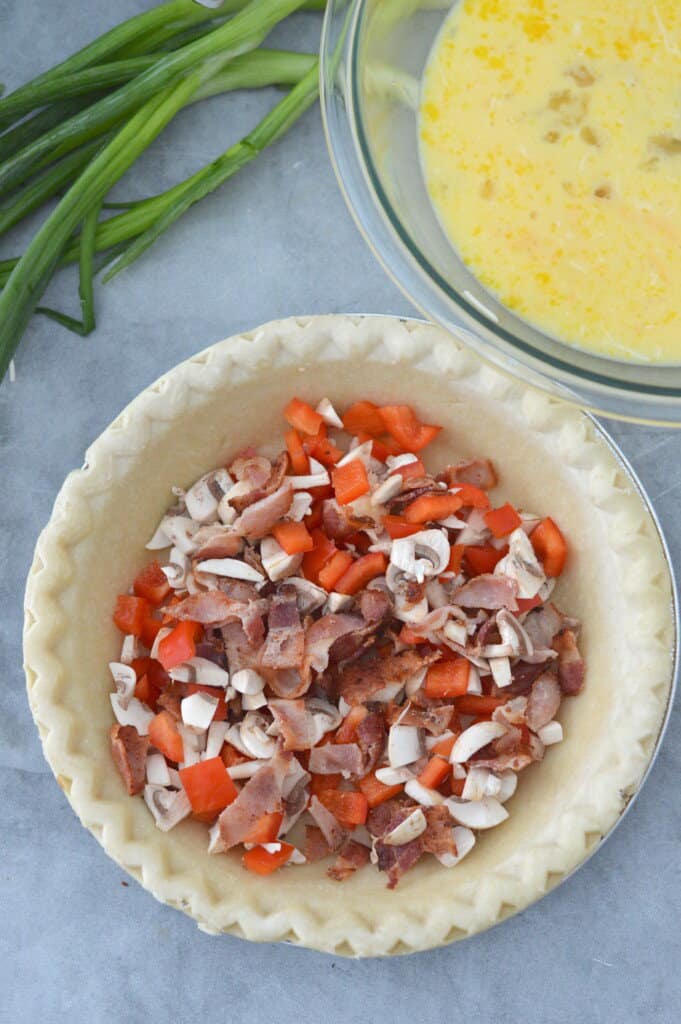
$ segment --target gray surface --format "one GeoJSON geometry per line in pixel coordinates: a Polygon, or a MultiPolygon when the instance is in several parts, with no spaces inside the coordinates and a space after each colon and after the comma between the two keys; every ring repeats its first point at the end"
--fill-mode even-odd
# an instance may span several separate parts
{"type": "MultiPolygon", "coordinates": [[[[363,244],[344,206],[327,161],[318,111],[313,111],[277,148],[186,218],[154,253],[98,293],[99,328],[87,341],[72,337],[47,322],[33,322],[17,357],[17,381],[0,387],[0,477],[5,483],[0,582],[2,681],[0,704],[0,1022],[181,1021],[194,1015],[202,1021],[297,1022],[438,1021],[458,1018],[550,1024],[564,1020],[671,1023],[681,1007],[679,900],[681,728],[675,714],[661,754],[636,807],[603,850],[563,887],[503,926],[455,947],[392,961],[351,962],[281,946],[255,946],[230,937],[208,938],[182,915],[157,903],[122,872],[80,826],[44,762],[25,698],[20,646],[22,591],[34,544],[65,473],[81,463],[85,447],[136,393],[166,369],[212,341],[277,316],[338,311],[412,312],[363,244]]],[[[82,44],[115,20],[148,6],[140,0],[75,2],[0,0],[0,68],[10,88],[82,44]]],[[[205,103],[170,129],[120,193],[127,196],[155,192],[179,179],[237,138],[272,97],[266,95],[205,103]]],[[[619,424],[612,431],[636,467],[660,514],[677,565],[681,557],[681,435],[619,424]]],[[[319,17],[302,15],[277,41],[313,48],[319,17]]],[[[74,308],[75,280],[66,273],[50,291],[61,308],[74,308]]],[[[13,253],[20,240],[14,237],[1,254],[13,253]]]]}

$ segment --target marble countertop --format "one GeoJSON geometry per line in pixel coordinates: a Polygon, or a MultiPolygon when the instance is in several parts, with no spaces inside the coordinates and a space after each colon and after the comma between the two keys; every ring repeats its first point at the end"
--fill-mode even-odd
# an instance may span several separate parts
{"type": "MultiPolygon", "coordinates": [[[[452,1019],[465,1011],[467,1019],[552,1024],[569,1020],[667,1023],[678,1020],[681,998],[679,906],[681,893],[681,723],[674,712],[662,750],[636,806],[602,850],[565,884],[533,907],[486,934],[445,949],[386,961],[349,961],[281,945],[253,945],[231,937],[209,938],[184,916],[158,903],[114,864],[75,817],[44,761],[25,695],[21,649],[22,595],[34,545],[66,472],[81,464],[85,448],[137,392],[171,366],[205,345],[274,317],[320,312],[414,312],[365,247],[342,200],[327,158],[318,109],[312,109],[279,145],[184,218],[134,269],[97,290],[98,329],[87,339],[74,337],[43,318],[32,321],[16,358],[16,382],[0,386],[0,476],[7,484],[0,536],[0,664],[3,672],[0,693],[0,1022],[166,1022],[186,1019],[287,1024],[321,1020],[353,1024],[386,1018],[395,1024],[452,1019]]],[[[53,63],[124,17],[149,6],[141,0],[54,3],[49,0],[0,0],[0,75],[9,89],[53,63]]],[[[210,100],[177,119],[118,190],[119,196],[143,196],[170,187],[240,137],[272,102],[273,93],[210,100]]],[[[681,434],[615,423],[610,431],[633,463],[658,511],[676,564],[681,564],[681,434]]],[[[303,14],[273,36],[277,44],[314,49],[321,18],[303,14]]],[[[77,314],[77,277],[66,271],[49,287],[48,303],[77,314]]],[[[24,241],[20,231],[1,242],[0,258],[14,253],[24,241]]]]}

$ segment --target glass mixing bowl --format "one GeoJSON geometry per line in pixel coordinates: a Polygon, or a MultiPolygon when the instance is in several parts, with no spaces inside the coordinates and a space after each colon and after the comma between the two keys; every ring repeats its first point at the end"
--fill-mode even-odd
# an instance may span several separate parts
{"type": "Polygon", "coordinates": [[[428,197],[420,165],[417,122],[421,76],[434,41],[452,5],[431,0],[328,0],[321,45],[321,85],[323,118],[331,157],[341,188],[360,229],[388,273],[420,310],[452,332],[482,357],[525,382],[604,415],[681,426],[681,365],[640,364],[598,356],[559,341],[515,315],[486,290],[458,257],[439,224],[428,197]]]}

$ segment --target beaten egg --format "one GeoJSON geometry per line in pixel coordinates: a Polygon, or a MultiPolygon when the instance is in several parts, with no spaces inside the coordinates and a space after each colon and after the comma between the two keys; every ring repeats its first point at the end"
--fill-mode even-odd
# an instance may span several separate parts
{"type": "Polygon", "coordinates": [[[597,353],[619,359],[669,363],[681,363],[681,4],[678,0],[462,0],[452,9],[434,46],[423,79],[420,112],[421,161],[432,204],[455,249],[484,286],[512,311],[556,338],[597,353]]]}

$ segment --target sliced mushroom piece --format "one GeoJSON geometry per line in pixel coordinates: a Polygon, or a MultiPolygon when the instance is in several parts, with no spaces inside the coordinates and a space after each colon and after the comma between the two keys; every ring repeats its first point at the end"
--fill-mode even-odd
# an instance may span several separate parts
{"type": "Polygon", "coordinates": [[[518,583],[518,596],[523,599],[533,598],[537,595],[546,579],[543,569],[537,558],[529,538],[520,526],[509,537],[509,553],[498,562],[494,570],[495,575],[504,575],[518,583]]]}
{"type": "Polygon", "coordinates": [[[441,864],[446,867],[454,867],[472,850],[475,845],[476,840],[475,835],[469,828],[462,826],[454,826],[452,830],[452,834],[457,851],[456,855],[446,852],[434,854],[441,864]]]}
{"type": "Polygon", "coordinates": [[[501,790],[501,780],[489,768],[470,765],[461,796],[465,800],[479,800],[486,796],[498,797],[501,790]]]}
{"type": "Polygon", "coordinates": [[[412,726],[393,725],[389,731],[388,742],[388,758],[391,768],[397,768],[411,764],[424,755],[423,730],[412,726]]]}
{"type": "Polygon", "coordinates": [[[387,477],[371,494],[371,504],[377,506],[386,504],[399,494],[401,493],[403,485],[403,479],[400,474],[396,473],[387,477]]]}
{"type": "Polygon", "coordinates": [[[255,669],[245,668],[237,671],[231,676],[231,684],[238,693],[248,695],[255,695],[260,693],[264,690],[265,684],[265,680],[255,669]]]}
{"type": "Polygon", "coordinates": [[[346,608],[352,603],[353,599],[350,595],[341,594],[334,592],[330,592],[327,597],[325,610],[331,613],[336,613],[346,608]]]}
{"type": "Polygon", "coordinates": [[[541,742],[546,746],[561,742],[563,739],[563,730],[560,722],[553,720],[540,728],[537,734],[541,742]]]}
{"type": "Polygon", "coordinates": [[[495,685],[499,688],[504,688],[510,685],[512,680],[511,668],[509,658],[505,656],[503,657],[495,657],[489,659],[489,666],[495,685]]]}
{"type": "Polygon", "coordinates": [[[195,521],[203,524],[213,522],[218,519],[218,504],[219,500],[212,491],[210,484],[214,473],[210,473],[196,481],[185,494],[184,499],[188,514],[195,521]]]}
{"type": "Polygon", "coordinates": [[[181,708],[182,721],[186,728],[195,733],[207,732],[219,703],[218,698],[202,692],[198,692],[182,699],[181,708]]]}
{"type": "Polygon", "coordinates": [[[469,663],[469,671],[467,689],[467,694],[478,695],[482,695],[482,685],[479,671],[475,665],[469,663]]]}
{"type": "Polygon", "coordinates": [[[421,669],[408,679],[405,685],[405,693],[407,697],[411,697],[415,693],[420,690],[424,682],[427,672],[427,666],[421,669]]]}
{"type": "Polygon", "coordinates": [[[498,777],[500,782],[500,789],[497,795],[499,802],[504,803],[513,796],[517,788],[518,780],[517,775],[512,769],[507,769],[499,773],[498,777]]]}
{"type": "Polygon", "coordinates": [[[239,780],[251,778],[257,771],[269,762],[265,759],[256,759],[229,766],[227,771],[231,778],[239,780]]]}
{"type": "Polygon", "coordinates": [[[162,640],[169,635],[173,630],[169,627],[162,627],[157,634],[154,640],[154,642],[150,651],[150,657],[153,659],[157,659],[159,646],[162,640]]]}
{"type": "Polygon", "coordinates": [[[302,554],[288,555],[278,543],[273,536],[267,536],[261,541],[260,550],[260,556],[263,567],[269,578],[273,583],[293,575],[298,571],[302,562],[302,554]]]}
{"type": "Polygon", "coordinates": [[[146,785],[144,791],[144,799],[155,820],[157,826],[161,831],[168,832],[191,813],[191,806],[185,790],[171,791],[161,786],[151,785],[146,785]]]}
{"type": "Polygon", "coordinates": [[[467,638],[467,627],[465,622],[449,620],[444,627],[444,634],[447,639],[465,648],[467,638]]]}
{"type": "Polygon", "coordinates": [[[230,677],[228,672],[209,659],[196,656],[168,671],[171,679],[181,682],[199,683],[203,685],[227,688],[230,684],[230,677]]]}
{"type": "Polygon", "coordinates": [[[534,646],[530,637],[527,632],[515,616],[506,609],[502,609],[497,612],[496,621],[502,642],[512,648],[511,656],[532,656],[534,652],[534,646]]]}
{"type": "Polygon", "coordinates": [[[336,465],[341,467],[353,461],[358,460],[363,461],[368,468],[372,455],[373,441],[366,441],[351,448],[339,461],[336,465]]]}
{"type": "Polygon", "coordinates": [[[268,721],[258,712],[249,711],[240,726],[240,738],[243,745],[246,749],[247,754],[251,757],[263,759],[269,759],[276,753],[277,745],[277,739],[267,734],[268,721]]]}
{"type": "Polygon", "coordinates": [[[405,793],[422,805],[428,807],[433,807],[438,805],[444,803],[445,799],[438,791],[425,786],[416,779],[412,779],[405,784],[405,793]]]}
{"type": "Polygon", "coordinates": [[[306,475],[287,477],[295,491],[303,490],[307,491],[315,487],[328,485],[330,482],[329,474],[326,468],[311,456],[309,459],[309,473],[306,475]]]}
{"type": "Polygon", "coordinates": [[[187,767],[197,763],[201,760],[201,756],[205,748],[208,733],[188,728],[181,720],[177,724],[177,728],[183,743],[184,760],[181,767],[187,767]]]}
{"type": "Polygon", "coordinates": [[[243,694],[241,697],[241,706],[244,711],[256,710],[267,705],[267,699],[262,691],[260,693],[254,694],[243,694]]]}
{"type": "Polygon", "coordinates": [[[493,721],[483,721],[471,725],[460,734],[453,747],[450,756],[451,764],[466,763],[480,749],[501,736],[506,732],[506,728],[503,724],[493,721]]]}
{"type": "Polygon", "coordinates": [[[148,753],[146,761],[146,780],[148,784],[169,787],[171,784],[171,778],[170,771],[164,756],[158,752],[148,753]]]}
{"type": "Polygon", "coordinates": [[[335,730],[341,723],[343,716],[336,706],[321,698],[309,698],[306,702],[306,708],[313,716],[315,736],[312,746],[315,746],[322,738],[327,733],[335,730]]]}
{"type": "Polygon", "coordinates": [[[168,539],[168,546],[178,547],[184,554],[191,555],[197,548],[192,538],[198,530],[200,524],[187,516],[177,515],[165,517],[161,525],[168,539]]]}
{"type": "Polygon", "coordinates": [[[418,582],[422,582],[428,577],[435,577],[445,570],[449,561],[451,550],[445,531],[436,529],[417,532],[409,537],[393,540],[390,562],[403,572],[415,578],[418,582]]]}
{"type": "Polygon", "coordinates": [[[411,463],[418,461],[418,456],[412,453],[405,453],[398,456],[388,456],[386,463],[390,470],[394,471],[411,463]]]}
{"type": "Polygon", "coordinates": [[[220,500],[218,504],[218,519],[225,525],[232,525],[236,519],[238,514],[236,510],[231,504],[226,493],[220,500]]]}
{"type": "Polygon", "coordinates": [[[144,648],[140,640],[136,637],[130,634],[125,636],[121,646],[120,663],[128,665],[134,660],[143,654],[144,648]]]}
{"type": "Polygon", "coordinates": [[[213,721],[209,724],[205,749],[202,756],[202,760],[208,760],[213,758],[219,756],[225,741],[227,731],[229,727],[228,723],[224,721],[213,721]]]}
{"type": "Polygon", "coordinates": [[[174,546],[171,550],[168,559],[168,565],[162,566],[162,570],[166,577],[172,589],[181,589],[185,587],[187,573],[190,567],[189,557],[177,547],[174,546]]]}
{"type": "Polygon", "coordinates": [[[382,844],[390,846],[401,846],[419,837],[427,829],[427,821],[423,812],[420,808],[416,808],[411,814],[382,838],[382,844]]]}
{"type": "Polygon", "coordinates": [[[415,779],[414,771],[406,767],[393,768],[389,766],[385,766],[380,768],[376,769],[375,774],[377,780],[385,785],[391,786],[403,784],[415,779]]]}
{"type": "Polygon", "coordinates": [[[140,736],[148,736],[149,726],[155,716],[154,712],[149,710],[141,701],[134,697],[130,698],[124,707],[118,694],[113,693],[109,695],[114,714],[120,725],[131,725],[135,727],[140,736]]]}
{"type": "Polygon", "coordinates": [[[294,521],[302,521],[311,509],[313,501],[312,497],[308,492],[300,491],[294,494],[288,514],[288,518],[294,521]]]}
{"type": "Polygon", "coordinates": [[[343,423],[341,419],[330,400],[326,396],[320,400],[315,411],[322,417],[326,425],[339,430],[344,430],[343,423]]]}
{"type": "Polygon", "coordinates": [[[445,804],[455,821],[462,825],[472,829],[481,830],[494,827],[506,820],[509,816],[508,812],[495,797],[487,797],[474,801],[469,801],[454,797],[445,799],[445,804]]]}
{"type": "Polygon", "coordinates": [[[262,574],[242,560],[230,558],[217,558],[203,561],[196,565],[195,571],[213,574],[217,576],[244,580],[256,583],[264,582],[265,578],[262,574]]]}
{"type": "Polygon", "coordinates": [[[134,692],[137,681],[136,673],[132,666],[121,662],[110,662],[109,666],[116,689],[120,707],[124,709],[127,709],[134,692]]]}

